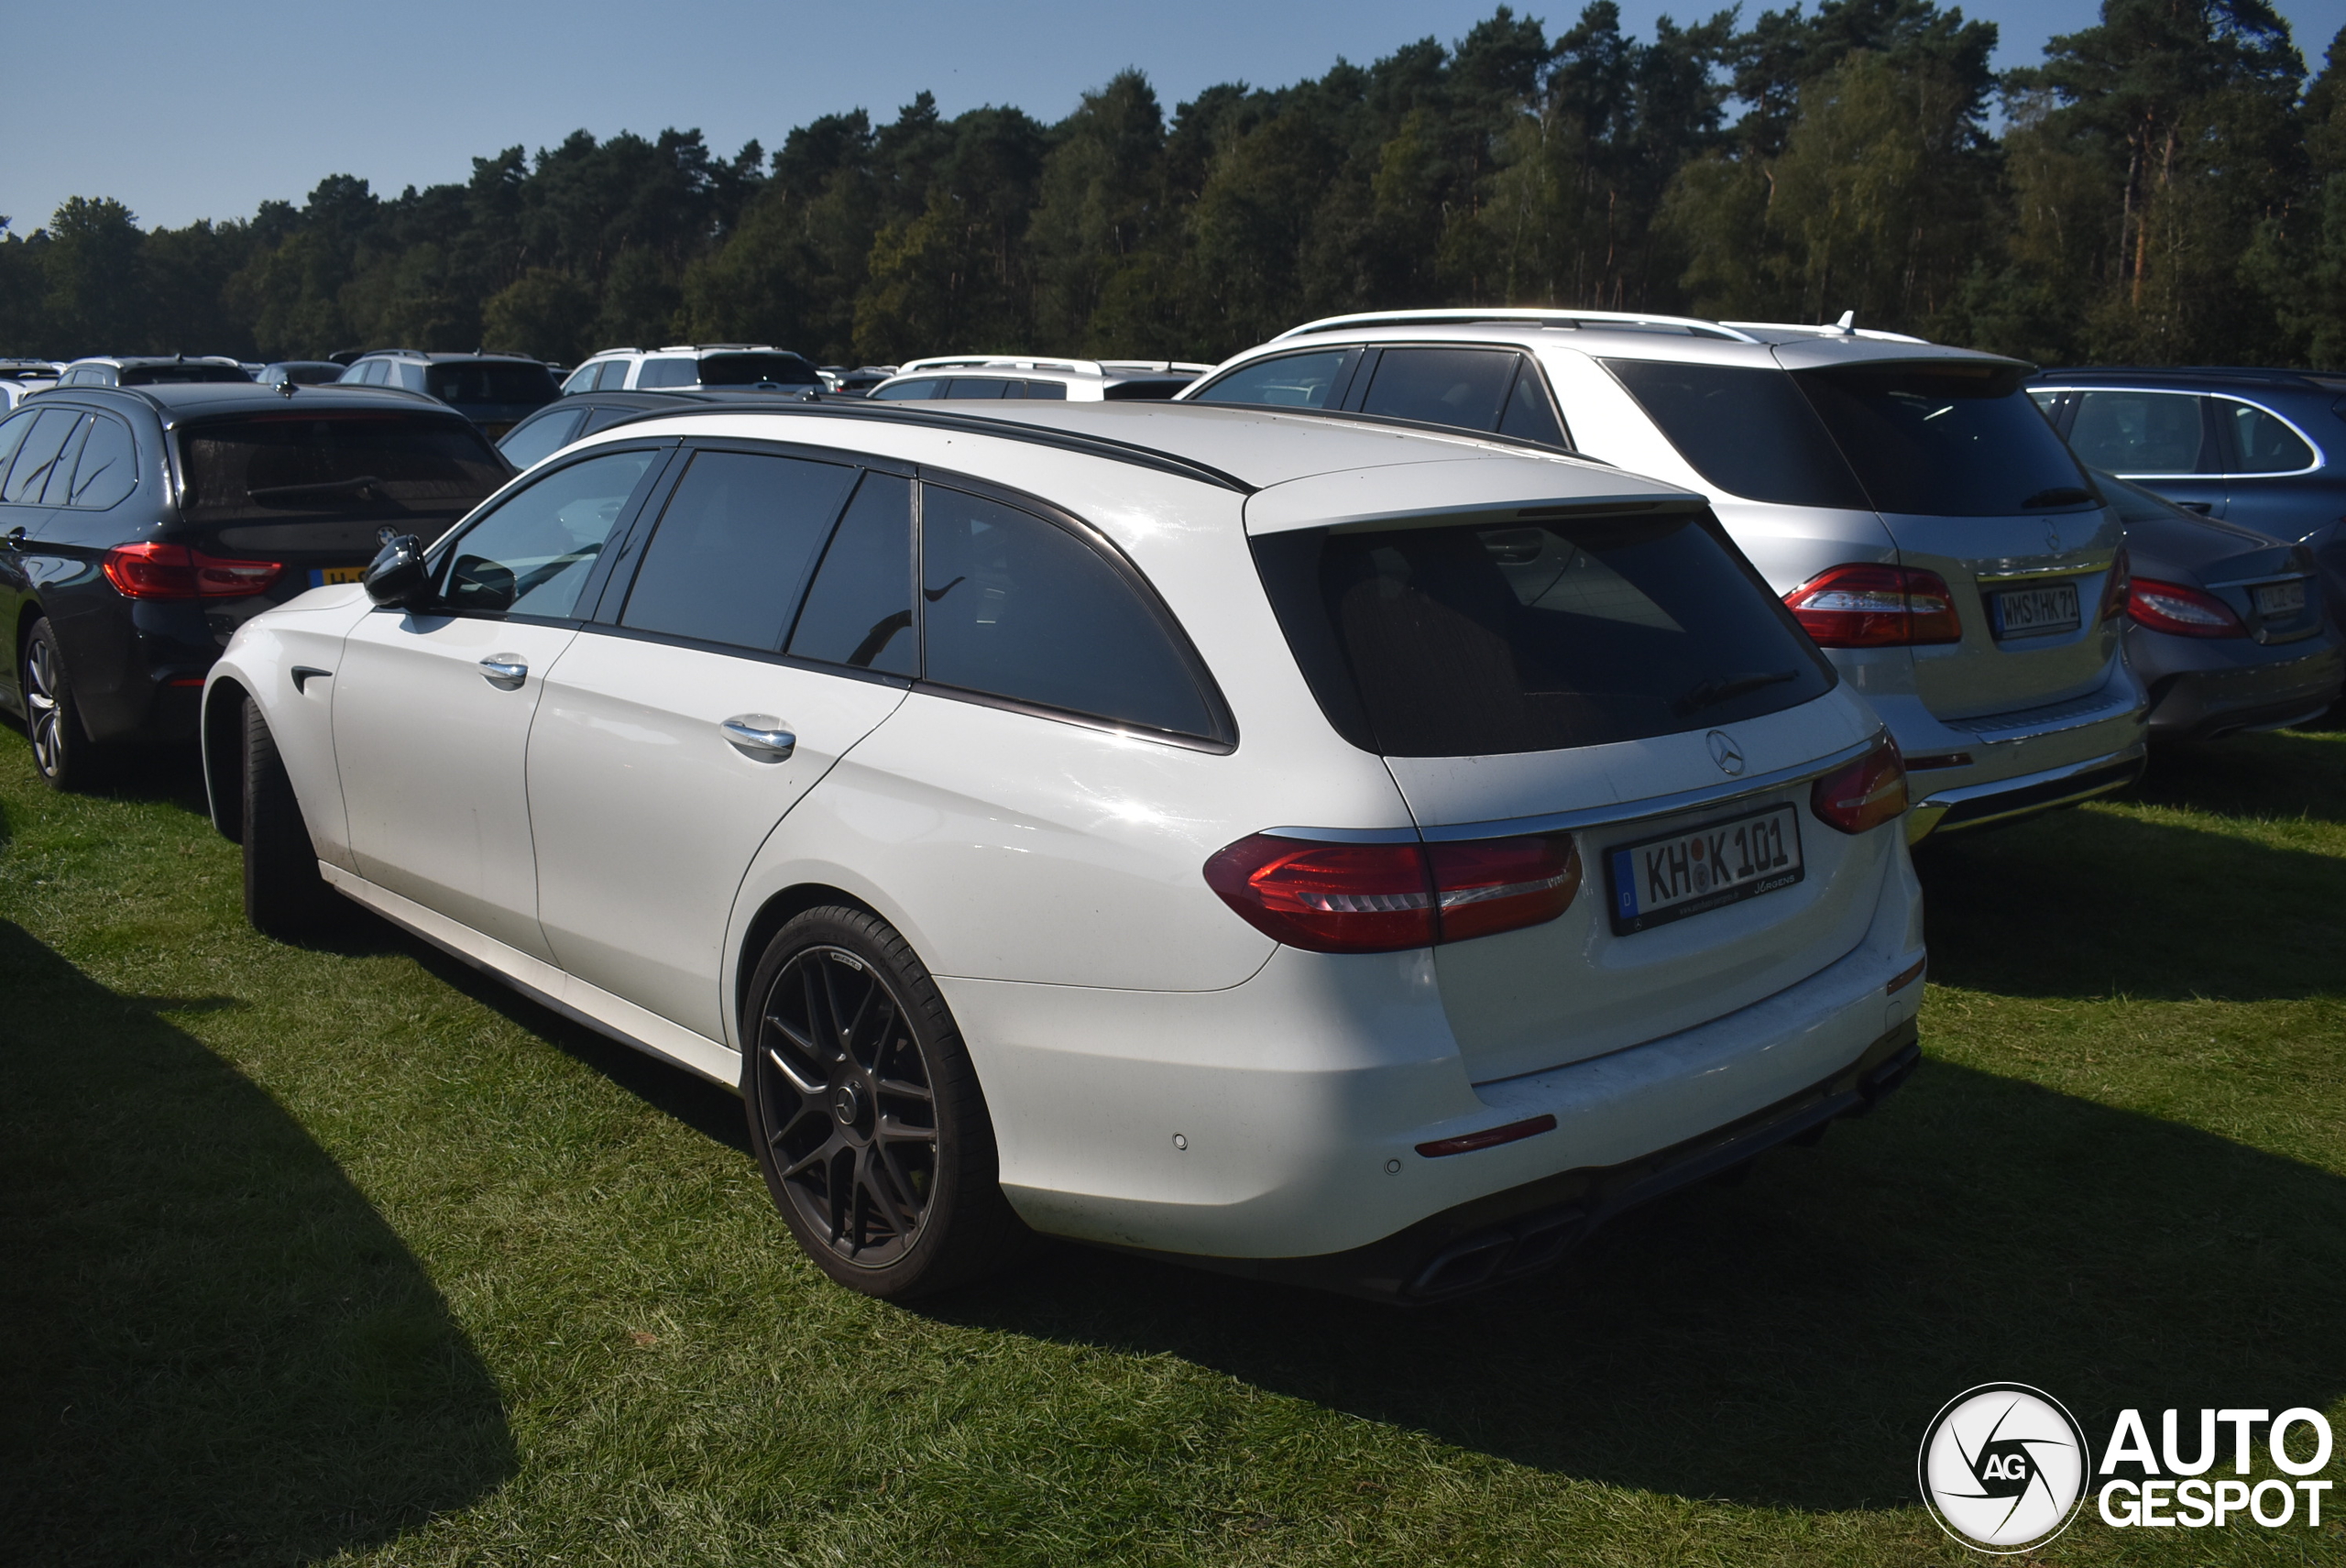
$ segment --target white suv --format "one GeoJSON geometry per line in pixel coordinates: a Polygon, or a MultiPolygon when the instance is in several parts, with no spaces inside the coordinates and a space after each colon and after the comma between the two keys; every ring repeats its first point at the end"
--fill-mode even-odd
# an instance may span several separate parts
{"type": "Polygon", "coordinates": [[[1080,401],[1170,400],[1211,366],[1174,361],[1102,361],[973,356],[931,357],[907,363],[866,395],[877,400],[1028,399],[1080,401]]]}
{"type": "Polygon", "coordinates": [[[1235,357],[1181,394],[1187,401],[1336,411],[1476,431],[1596,457],[1703,492],[1733,536],[1842,672],[1882,714],[1913,773],[1920,801],[1908,824],[1913,837],[2015,818],[2124,787],[2143,764],[2146,696],[2122,659],[2123,525],[2021,388],[2031,366],[1888,333],[1617,313],[1504,309],[1399,312],[1315,321],[1235,357]]]}
{"type": "Polygon", "coordinates": [[[1387,1297],[1440,1298],[1538,1267],[1613,1212],[1868,1107],[1913,1067],[1924,950],[1899,761],[1865,701],[1814,652],[1694,494],[1595,464],[1372,424],[1159,403],[953,410],[862,402],[680,409],[590,437],[516,480],[428,551],[395,541],[358,585],[321,589],[242,624],[208,680],[203,727],[214,822],[245,847],[248,913],[264,930],[302,932],[348,896],[580,1020],[745,1093],[756,1152],[789,1227],[834,1278],[877,1295],[912,1295],[983,1272],[1034,1231],[1387,1297]]]}
{"type": "Polygon", "coordinates": [[[825,385],[817,367],[798,354],[765,344],[675,345],[654,350],[619,348],[597,352],[565,377],[560,390],[566,394],[590,390],[694,389],[712,387],[792,391],[821,390],[825,385]]]}

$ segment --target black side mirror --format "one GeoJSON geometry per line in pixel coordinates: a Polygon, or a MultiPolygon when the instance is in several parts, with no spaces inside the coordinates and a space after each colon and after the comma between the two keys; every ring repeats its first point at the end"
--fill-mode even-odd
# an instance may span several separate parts
{"type": "Polygon", "coordinates": [[[431,599],[429,577],[422,540],[411,534],[394,535],[388,528],[382,531],[383,546],[362,576],[362,583],[370,599],[378,606],[407,609],[420,608],[431,599]]]}

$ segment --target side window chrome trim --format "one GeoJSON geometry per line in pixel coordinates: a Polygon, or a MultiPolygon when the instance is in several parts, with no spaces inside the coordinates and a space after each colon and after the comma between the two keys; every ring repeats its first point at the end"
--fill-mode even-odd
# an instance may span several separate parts
{"type": "Polygon", "coordinates": [[[924,678],[911,683],[911,691],[1088,729],[1129,739],[1150,741],[1215,755],[1229,755],[1237,750],[1235,739],[1222,740],[1152,729],[1108,719],[1093,715],[962,688],[924,678]]]}

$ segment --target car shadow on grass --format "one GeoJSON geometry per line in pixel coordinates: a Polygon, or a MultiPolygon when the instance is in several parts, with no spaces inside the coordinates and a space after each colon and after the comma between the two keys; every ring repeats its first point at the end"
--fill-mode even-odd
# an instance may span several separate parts
{"type": "Polygon", "coordinates": [[[2090,805],[2016,826],[1933,840],[1915,858],[1924,890],[1933,981],[2005,995],[2254,1002],[2338,995],[2346,988],[2346,860],[2090,805]]]}
{"type": "Polygon", "coordinates": [[[95,982],[13,924],[0,925],[0,1507],[10,1560],[38,1563],[305,1562],[370,1545],[481,1497],[515,1473],[516,1457],[495,1382],[417,1260],[324,1151],[261,1090],[158,1012],[199,1010],[215,999],[129,998],[95,982]]]}
{"type": "Polygon", "coordinates": [[[1836,1510],[1902,1505],[1914,1497],[1914,1453],[1929,1419],[1946,1399],[1982,1381],[2026,1381],[2066,1401],[2099,1447],[2120,1409],[2260,1408],[2324,1407],[2346,1393],[2346,1179],[2195,1130],[1935,1060],[1870,1119],[1837,1127],[1821,1149],[1771,1155],[1741,1188],[1698,1187],[1622,1219],[1555,1272],[1490,1298],[1416,1310],[1241,1281],[1149,1260],[1066,1246],[1012,1279],[920,1305],[927,1314],[970,1326],[1138,1354],[1172,1354],[1257,1387],[1527,1466],[1640,1490],[1772,1508],[1836,1510]]]}

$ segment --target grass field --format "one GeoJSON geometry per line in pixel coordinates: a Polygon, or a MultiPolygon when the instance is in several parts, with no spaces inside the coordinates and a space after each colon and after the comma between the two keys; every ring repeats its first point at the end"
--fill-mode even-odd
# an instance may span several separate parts
{"type": "MultiPolygon", "coordinates": [[[[1969,1562],[1914,1502],[1914,1446],[1937,1407],[1974,1382],[2020,1379],[2055,1392],[2100,1442],[2120,1408],[2324,1407],[2346,1441],[2346,733],[2265,736],[2162,761],[2137,795],[1936,849],[1924,857],[1934,961],[1921,1072],[1878,1115],[1620,1223],[1564,1269],[1498,1298],[1411,1314],[1066,1247],[1012,1281],[906,1310],[836,1289],[795,1254],[748,1155],[731,1096],[599,1040],[379,926],[332,951],[273,946],[241,925],[236,853],[203,821],[192,770],[159,762],[100,797],[56,797],[36,783],[20,733],[0,730],[0,1560],[12,1563],[1891,1563],[1969,1562]]],[[[2051,1563],[2346,1563],[2346,1497],[2334,1492],[2323,1530],[2113,1530],[2088,1516],[2045,1554],[2051,1563]]]]}

